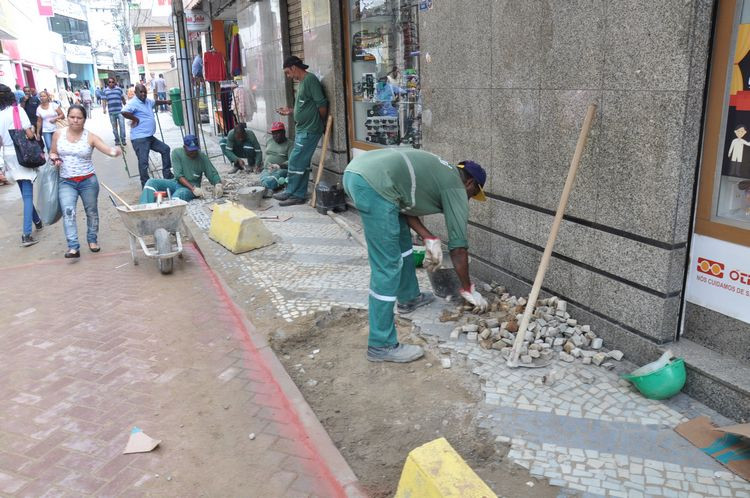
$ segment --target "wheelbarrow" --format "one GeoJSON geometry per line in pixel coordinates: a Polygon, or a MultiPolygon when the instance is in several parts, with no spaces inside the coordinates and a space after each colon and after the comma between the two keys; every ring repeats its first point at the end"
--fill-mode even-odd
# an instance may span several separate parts
{"type": "Polygon", "coordinates": [[[122,220],[128,230],[132,260],[134,265],[138,264],[136,240],[147,257],[156,258],[159,270],[163,274],[169,274],[173,271],[174,257],[181,256],[183,249],[179,228],[181,224],[182,217],[186,210],[187,202],[182,199],[173,199],[152,203],[129,206],[116,206],[122,220]]]}

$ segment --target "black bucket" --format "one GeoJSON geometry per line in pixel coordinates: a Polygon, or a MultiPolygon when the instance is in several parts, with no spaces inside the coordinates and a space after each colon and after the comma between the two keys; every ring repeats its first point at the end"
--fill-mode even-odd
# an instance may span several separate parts
{"type": "Polygon", "coordinates": [[[441,268],[434,271],[428,271],[427,273],[435,295],[442,298],[458,298],[461,285],[460,287],[460,282],[453,268],[441,268]]]}

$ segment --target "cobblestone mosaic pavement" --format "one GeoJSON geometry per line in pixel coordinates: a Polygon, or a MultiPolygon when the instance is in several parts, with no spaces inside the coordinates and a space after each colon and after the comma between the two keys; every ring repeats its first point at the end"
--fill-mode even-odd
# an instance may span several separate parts
{"type": "MultiPolygon", "coordinates": [[[[266,227],[274,234],[275,244],[239,255],[231,261],[221,260],[226,270],[238,271],[241,275],[240,281],[250,287],[263,289],[268,293],[279,317],[289,322],[313,312],[330,310],[331,306],[343,306],[358,309],[366,309],[369,286],[369,269],[366,249],[362,247],[328,216],[320,214],[306,206],[295,206],[283,208],[274,207],[263,212],[264,215],[293,214],[292,218],[284,222],[266,222],[266,227]]],[[[208,206],[213,201],[192,201],[188,207],[188,213],[200,228],[207,231],[210,225],[210,213],[208,206]]],[[[224,254],[227,250],[215,243],[211,248],[217,254],[224,254]]],[[[419,282],[422,287],[429,288],[429,281],[422,275],[419,282]]]]}
{"type": "MultiPolygon", "coordinates": [[[[454,325],[437,321],[444,303],[435,303],[408,316],[423,334],[439,337],[441,351],[466,358],[473,367],[473,373],[479,377],[485,395],[482,426],[495,434],[497,441],[511,444],[508,458],[529,470],[534,477],[547,477],[551,484],[589,496],[640,497],[716,497],[721,496],[750,497],[750,483],[732,473],[677,434],[673,429],[678,424],[700,415],[709,416],[716,424],[729,425],[731,421],[682,393],[667,401],[648,400],[619,378],[617,373],[591,365],[557,362],[543,369],[509,369],[499,351],[482,349],[477,343],[468,342],[464,334],[457,340],[448,339],[454,325]],[[553,369],[557,370],[559,380],[550,386],[541,384],[541,377],[553,369]],[[596,380],[590,384],[583,383],[576,372],[589,371],[596,380]]],[[[635,367],[623,362],[617,370],[624,371],[635,367]]]]}

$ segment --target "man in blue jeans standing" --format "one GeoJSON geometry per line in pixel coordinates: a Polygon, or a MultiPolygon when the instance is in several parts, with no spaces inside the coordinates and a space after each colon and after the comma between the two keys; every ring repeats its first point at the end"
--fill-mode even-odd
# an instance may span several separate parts
{"type": "Polygon", "coordinates": [[[147,98],[147,89],[142,83],[135,86],[135,98],[131,99],[122,110],[122,115],[127,119],[131,120],[131,141],[137,157],[142,189],[149,179],[148,168],[149,153],[152,149],[162,156],[162,171],[164,180],[173,178],[171,166],[170,147],[154,137],[156,126],[154,111],[155,106],[164,104],[171,105],[171,100],[154,100],[147,98]]]}
{"type": "Polygon", "coordinates": [[[290,56],[285,60],[283,67],[286,77],[299,82],[295,105],[293,110],[287,107],[277,109],[278,113],[285,116],[293,115],[296,130],[295,134],[294,147],[288,160],[288,182],[285,190],[272,196],[279,201],[279,206],[288,206],[304,203],[306,198],[309,176],[311,169],[310,164],[315,150],[324,130],[324,124],[328,109],[328,103],[319,80],[315,75],[306,71],[309,66],[304,64],[302,60],[295,56],[290,56]]]}
{"type": "Polygon", "coordinates": [[[127,103],[122,89],[117,86],[114,78],[108,78],[107,87],[103,92],[102,102],[104,115],[109,112],[110,121],[114,135],[115,145],[124,147],[126,144],[126,136],[124,116],[121,114],[123,106],[127,103]]]}

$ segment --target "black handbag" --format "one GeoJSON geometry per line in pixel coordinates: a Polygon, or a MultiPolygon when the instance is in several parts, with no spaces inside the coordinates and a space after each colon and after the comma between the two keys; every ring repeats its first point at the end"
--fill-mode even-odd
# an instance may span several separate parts
{"type": "Polygon", "coordinates": [[[43,147],[43,142],[34,138],[30,139],[26,137],[26,132],[22,126],[18,106],[14,104],[13,113],[14,129],[9,130],[9,134],[13,142],[18,163],[22,166],[29,168],[38,168],[46,163],[46,159],[43,147]]]}

